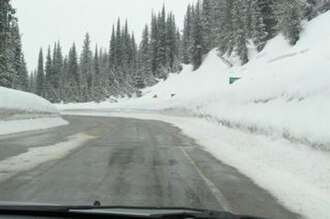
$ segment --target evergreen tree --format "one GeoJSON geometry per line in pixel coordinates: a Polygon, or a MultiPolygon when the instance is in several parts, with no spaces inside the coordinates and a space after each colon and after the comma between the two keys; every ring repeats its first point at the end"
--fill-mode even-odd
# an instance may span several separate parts
{"type": "Polygon", "coordinates": [[[152,78],[151,60],[150,53],[150,44],[149,33],[149,29],[148,25],[146,25],[143,31],[142,38],[142,40],[139,47],[139,59],[138,61],[139,65],[139,69],[138,74],[136,78],[136,87],[140,89],[146,87],[144,86],[148,85],[148,81],[152,78]]]}
{"type": "Polygon", "coordinates": [[[266,31],[266,26],[264,22],[261,5],[260,6],[261,1],[259,0],[251,0],[251,37],[253,41],[256,46],[258,51],[261,51],[264,47],[267,41],[268,35],[266,31]]]}
{"type": "Polygon", "coordinates": [[[213,23],[214,29],[216,42],[215,43],[219,49],[219,51],[223,54],[227,52],[228,55],[231,55],[232,52],[234,47],[234,43],[233,28],[233,18],[232,14],[233,10],[233,1],[231,0],[216,0],[218,1],[214,1],[214,9],[213,13],[214,21],[214,25],[213,23]]]}
{"type": "Polygon", "coordinates": [[[57,50],[55,54],[57,55],[54,58],[53,56],[54,64],[54,78],[53,85],[56,91],[57,90],[61,88],[62,81],[61,80],[62,77],[63,61],[62,49],[59,40],[57,43],[56,50],[57,50]]]}
{"type": "Polygon", "coordinates": [[[114,69],[116,59],[115,55],[116,56],[115,52],[116,50],[116,37],[115,28],[113,24],[112,29],[112,31],[110,43],[109,54],[109,72],[110,70],[110,69],[114,69]]]}
{"type": "MultiPolygon", "coordinates": [[[[45,74],[43,72],[43,62],[42,51],[40,52],[38,70],[30,76],[30,89],[46,97],[53,102],[66,101],[74,102],[91,101],[101,101],[112,96],[130,96],[135,93],[139,95],[137,90],[156,83],[157,79],[166,79],[169,72],[178,72],[181,68],[181,62],[185,64],[192,64],[194,70],[198,69],[202,63],[204,55],[214,47],[218,47],[219,55],[238,56],[243,64],[248,63],[248,52],[247,45],[253,42],[259,52],[263,49],[267,41],[281,31],[293,46],[299,38],[299,33],[301,29],[300,22],[302,18],[310,18],[321,9],[316,9],[319,0],[307,0],[303,2],[299,0],[199,0],[194,4],[188,5],[182,32],[177,28],[174,15],[166,12],[165,5],[159,13],[152,13],[150,26],[146,25],[143,31],[141,42],[137,45],[134,34],[130,33],[127,20],[122,26],[120,19],[112,27],[109,47],[107,51],[97,47],[93,55],[91,48],[91,41],[89,35],[85,35],[83,48],[78,62],[75,44],[70,50],[68,55],[63,59],[60,43],[56,42],[51,55],[49,48],[46,59],[45,74]]],[[[6,15],[0,14],[0,38],[4,41],[0,41],[0,85],[22,89],[28,85],[23,85],[27,73],[17,23],[14,18],[9,22],[9,14],[15,13],[7,8],[6,15]]],[[[0,12],[4,10],[5,6],[1,5],[0,12]]]]}
{"type": "Polygon", "coordinates": [[[67,74],[69,86],[71,89],[70,94],[68,97],[69,100],[75,102],[77,102],[82,99],[81,96],[81,76],[79,75],[78,66],[78,60],[76,48],[75,44],[73,44],[69,52],[68,59],[68,72],[67,74]]]}
{"type": "Polygon", "coordinates": [[[114,68],[115,70],[119,70],[119,66],[122,66],[123,57],[122,50],[122,45],[121,28],[121,23],[119,18],[118,17],[116,35],[114,46],[115,46],[114,51],[114,57],[115,55],[114,64],[114,68]]]}
{"type": "Polygon", "coordinates": [[[176,27],[174,15],[171,13],[168,14],[166,25],[166,62],[167,60],[166,67],[169,72],[175,72],[179,70],[179,66],[178,62],[179,56],[179,46],[177,40],[176,31],[176,27]]]}
{"type": "Polygon", "coordinates": [[[16,20],[15,15],[15,11],[12,7],[9,0],[1,0],[0,9],[0,86],[9,87],[9,88],[13,87],[13,82],[16,76],[16,73],[13,67],[13,59],[12,61],[13,53],[13,45],[11,41],[11,35],[12,25],[16,20]]]}
{"type": "Polygon", "coordinates": [[[43,53],[42,49],[41,48],[39,52],[38,65],[37,71],[36,86],[36,91],[37,95],[42,96],[44,96],[45,92],[45,85],[44,70],[43,53]]]}
{"type": "Polygon", "coordinates": [[[130,48],[130,59],[131,71],[133,71],[134,72],[137,68],[137,62],[138,50],[136,42],[134,33],[132,33],[130,43],[131,41],[130,48]]]}
{"type": "Polygon", "coordinates": [[[182,62],[185,64],[189,64],[191,61],[191,52],[190,54],[192,39],[191,40],[192,36],[191,37],[193,23],[192,20],[192,10],[191,5],[188,5],[187,10],[185,17],[183,34],[182,45],[182,62]]]}
{"type": "Polygon", "coordinates": [[[244,27],[244,22],[242,19],[242,13],[244,5],[241,2],[246,0],[233,0],[232,14],[233,22],[232,20],[233,26],[233,31],[234,41],[235,51],[236,53],[240,58],[242,64],[246,64],[248,61],[248,53],[246,43],[247,45],[247,40],[246,33],[244,27]]]}
{"type": "Polygon", "coordinates": [[[158,27],[156,15],[152,14],[151,25],[150,42],[150,49],[151,65],[151,69],[154,76],[156,77],[157,63],[156,54],[157,56],[158,31],[158,27]]]}
{"type": "Polygon", "coordinates": [[[19,73],[20,88],[21,90],[25,91],[29,91],[29,83],[28,72],[24,56],[22,53],[21,58],[20,64],[21,62],[20,68],[18,73],[19,73]]]}
{"type": "Polygon", "coordinates": [[[261,11],[262,16],[264,25],[265,25],[265,30],[267,34],[267,38],[266,39],[268,40],[272,38],[276,35],[276,29],[275,27],[276,23],[276,19],[274,14],[274,10],[276,1],[270,0],[258,0],[257,3],[261,11]]]}
{"type": "Polygon", "coordinates": [[[9,57],[8,61],[12,71],[11,80],[12,78],[12,83],[10,87],[15,88],[13,89],[26,90],[27,88],[27,84],[28,82],[26,65],[22,49],[21,37],[18,25],[18,23],[14,20],[11,25],[10,30],[10,44],[9,53],[7,53],[9,57]]]}
{"type": "Polygon", "coordinates": [[[35,71],[31,71],[29,77],[29,86],[28,91],[33,93],[37,93],[37,70],[33,70],[35,71]]]}
{"type": "MultiPolygon", "coordinates": [[[[118,19],[117,26],[117,30],[113,24],[112,28],[112,32],[110,42],[109,53],[108,58],[108,62],[106,62],[101,58],[103,64],[106,65],[107,63],[107,69],[103,69],[104,73],[103,73],[105,81],[105,83],[103,86],[104,88],[105,86],[107,91],[104,92],[107,96],[112,95],[117,95],[118,93],[118,85],[115,72],[117,71],[117,52],[120,50],[120,46],[116,44],[118,43],[117,36],[118,38],[117,32],[120,28],[120,22],[118,19]]],[[[104,57],[106,57],[106,53],[105,52],[104,57]]]]}
{"type": "Polygon", "coordinates": [[[21,86],[21,78],[19,77],[19,73],[21,69],[22,65],[21,60],[22,62],[22,50],[21,37],[19,31],[18,25],[16,21],[13,21],[10,27],[10,44],[9,53],[6,54],[9,56],[9,64],[11,67],[12,72],[11,75],[11,79],[12,83],[10,87],[16,89],[22,89],[21,86]]]}
{"type": "Polygon", "coordinates": [[[155,60],[156,62],[156,68],[154,74],[155,74],[157,78],[161,78],[165,79],[167,76],[168,69],[166,67],[167,62],[166,49],[166,15],[165,6],[163,6],[161,13],[158,14],[157,21],[157,29],[156,48],[155,60]]]}
{"type": "Polygon", "coordinates": [[[301,9],[301,5],[299,0],[280,0],[276,2],[275,9],[275,14],[277,22],[276,29],[280,32],[286,37],[291,45],[295,45],[299,38],[299,34],[301,30],[301,16],[302,18],[301,9]]]}
{"type": "Polygon", "coordinates": [[[70,84],[68,72],[69,72],[68,68],[69,70],[68,56],[65,56],[63,59],[63,63],[61,72],[60,81],[60,87],[58,90],[59,99],[56,101],[67,103],[72,97],[72,88],[70,84]]]}
{"type": "Polygon", "coordinates": [[[202,25],[203,43],[204,47],[203,49],[203,53],[206,54],[213,46],[212,40],[213,36],[211,28],[212,28],[212,8],[211,1],[209,0],[203,0],[202,3],[202,25]]]}
{"type": "Polygon", "coordinates": [[[104,95],[101,88],[101,76],[100,67],[99,56],[98,47],[96,46],[94,54],[93,63],[94,74],[92,90],[91,91],[92,99],[97,102],[100,102],[103,98],[104,95]]]}
{"type": "Polygon", "coordinates": [[[193,68],[194,70],[198,69],[201,64],[202,64],[203,52],[204,45],[203,44],[202,25],[201,9],[198,1],[196,7],[196,9],[195,7],[193,18],[192,38],[192,49],[191,47],[192,59],[193,68]]]}
{"type": "Polygon", "coordinates": [[[44,82],[45,88],[45,97],[49,100],[53,100],[54,92],[53,84],[52,82],[54,79],[53,72],[53,65],[51,55],[51,51],[50,47],[48,47],[46,59],[45,68],[45,84],[44,82]]]}
{"type": "Polygon", "coordinates": [[[94,77],[92,69],[92,61],[91,42],[90,37],[88,33],[85,33],[85,38],[83,43],[83,47],[80,59],[80,73],[81,79],[80,79],[81,99],[83,101],[90,101],[90,92],[92,88],[93,82],[93,77],[94,77]]]}

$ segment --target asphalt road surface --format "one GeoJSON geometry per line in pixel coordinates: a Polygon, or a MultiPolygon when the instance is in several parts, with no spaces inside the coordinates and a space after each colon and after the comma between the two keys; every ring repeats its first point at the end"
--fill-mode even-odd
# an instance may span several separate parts
{"type": "Polygon", "coordinates": [[[71,125],[40,131],[29,132],[8,136],[0,136],[0,161],[10,157],[24,153],[31,147],[52,145],[61,142],[66,141],[68,136],[83,132],[90,131],[94,138],[62,159],[46,162],[31,170],[22,172],[7,180],[0,182],[0,200],[5,201],[89,205],[98,200],[104,205],[147,206],[170,207],[188,207],[230,211],[235,213],[262,216],[269,218],[295,218],[300,217],[282,207],[269,193],[255,185],[251,180],[241,174],[235,169],[224,164],[216,159],[201,146],[197,145],[193,139],[183,135],[179,129],[163,122],[120,118],[66,116],[65,119],[69,121],[71,125]]]}

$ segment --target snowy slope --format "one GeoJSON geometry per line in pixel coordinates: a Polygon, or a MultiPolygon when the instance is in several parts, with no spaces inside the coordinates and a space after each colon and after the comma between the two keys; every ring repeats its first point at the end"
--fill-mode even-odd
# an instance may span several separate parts
{"type": "Polygon", "coordinates": [[[266,47],[261,53],[257,54],[251,49],[252,58],[250,62],[244,66],[238,66],[230,68],[217,56],[216,50],[211,51],[205,59],[200,69],[195,72],[191,71],[191,66],[185,66],[183,71],[179,74],[171,74],[167,80],[163,81],[152,87],[144,90],[144,97],[137,99],[123,100],[117,104],[102,103],[101,105],[92,103],[61,106],[61,108],[111,108],[115,107],[153,109],[163,109],[184,110],[197,115],[213,118],[219,122],[244,129],[257,131],[265,134],[280,135],[308,143],[314,146],[330,149],[330,117],[328,113],[330,109],[330,76],[329,72],[330,64],[330,28],[326,28],[330,20],[330,13],[326,13],[306,24],[300,40],[295,47],[290,47],[283,37],[279,36],[269,42],[266,47]],[[229,86],[229,76],[241,76],[241,80],[229,86]],[[151,98],[157,93],[158,99],[151,98]],[[175,98],[171,98],[172,93],[176,94],[175,98]]]}
{"type": "Polygon", "coordinates": [[[330,66],[330,28],[327,28],[330,21],[330,13],[328,12],[306,24],[300,40],[295,47],[290,47],[281,35],[270,41],[262,52],[257,54],[251,50],[251,61],[246,65],[229,68],[217,55],[215,50],[211,51],[198,71],[192,72],[190,66],[186,66],[181,74],[171,74],[169,79],[145,90],[146,95],[142,98],[128,101],[118,104],[118,106],[137,108],[160,109],[184,109],[195,114],[213,118],[219,122],[242,129],[257,131],[269,135],[278,135],[297,140],[324,149],[330,149],[330,92],[330,76],[329,72],[330,66]],[[229,77],[239,75],[243,79],[229,86],[229,77]],[[158,94],[158,99],[152,99],[153,94],[158,94]],[[171,93],[176,93],[175,99],[170,97],[171,93]]]}
{"type": "Polygon", "coordinates": [[[67,124],[68,123],[61,118],[57,110],[51,103],[44,99],[36,95],[29,93],[6,88],[0,86],[0,135],[32,130],[48,128],[67,124]]]}
{"type": "MultiPolygon", "coordinates": [[[[100,111],[96,115],[123,116],[150,119],[158,119],[172,123],[182,129],[184,133],[194,138],[217,158],[236,168],[249,177],[259,185],[272,193],[279,201],[290,209],[308,218],[328,218],[330,214],[330,103],[330,30],[329,26],[330,18],[330,11],[305,24],[304,30],[296,46],[290,47],[281,35],[271,40],[261,53],[256,53],[254,49],[250,48],[250,62],[243,66],[236,65],[236,57],[225,57],[234,63],[234,67],[230,67],[217,56],[216,50],[211,51],[205,59],[200,69],[195,72],[191,71],[191,66],[185,66],[183,71],[179,74],[171,74],[167,80],[144,90],[144,96],[140,98],[124,99],[117,103],[95,103],[60,105],[60,109],[92,109],[100,111]],[[229,76],[240,76],[241,80],[229,86],[229,76]],[[159,98],[152,98],[156,93],[159,98]],[[176,94],[175,98],[170,96],[176,94]]],[[[79,114],[91,114],[80,110],[79,114]]]]}

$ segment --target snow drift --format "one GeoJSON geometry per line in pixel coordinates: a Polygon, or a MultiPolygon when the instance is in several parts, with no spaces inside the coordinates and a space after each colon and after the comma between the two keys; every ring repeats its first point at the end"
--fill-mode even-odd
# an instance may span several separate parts
{"type": "Polygon", "coordinates": [[[68,123],[61,118],[56,108],[49,102],[43,98],[33,94],[21,91],[0,87],[0,134],[8,134],[25,131],[48,128],[67,124],[68,123]]]}
{"type": "Polygon", "coordinates": [[[2,114],[0,118],[4,118],[6,115],[8,118],[12,115],[19,114],[23,114],[25,115],[30,113],[43,114],[59,114],[55,107],[43,98],[33,94],[21,91],[0,87],[0,110],[4,113],[14,112],[11,114],[2,114]]]}

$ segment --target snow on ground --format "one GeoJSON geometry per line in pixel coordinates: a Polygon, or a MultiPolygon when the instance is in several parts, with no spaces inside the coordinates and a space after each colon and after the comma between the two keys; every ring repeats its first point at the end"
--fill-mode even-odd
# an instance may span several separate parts
{"type": "Polygon", "coordinates": [[[4,135],[22,132],[35,130],[39,130],[51,128],[68,124],[68,122],[59,117],[54,117],[52,118],[46,118],[28,119],[12,120],[6,121],[0,120],[0,135],[4,135]]]}
{"type": "MultiPolygon", "coordinates": [[[[303,25],[305,27],[297,44],[291,48],[280,34],[268,43],[262,52],[257,53],[250,47],[251,61],[243,66],[236,66],[235,57],[224,57],[234,63],[234,67],[230,67],[217,56],[216,50],[211,51],[205,59],[203,64],[198,71],[191,71],[191,66],[185,66],[181,74],[171,74],[167,80],[163,81],[152,87],[143,90],[144,97],[122,100],[117,103],[97,103],[58,105],[59,109],[75,110],[90,109],[99,111],[99,115],[110,115],[105,111],[145,111],[164,112],[182,116],[171,117],[158,114],[125,114],[132,117],[163,120],[174,124],[196,140],[218,158],[226,163],[235,167],[258,184],[271,192],[279,201],[292,210],[309,218],[328,218],[330,214],[330,76],[330,29],[328,25],[330,21],[330,11],[303,25]],[[240,80],[231,85],[229,83],[229,76],[241,76],[240,80]],[[152,98],[156,93],[159,98],[152,98]]],[[[123,113],[117,114],[109,114],[125,116],[123,113]]]]}
{"type": "Polygon", "coordinates": [[[133,118],[152,120],[159,120],[173,124],[182,130],[184,134],[197,140],[197,143],[203,146],[217,158],[225,163],[234,167],[250,178],[260,186],[268,190],[278,199],[280,203],[292,210],[309,218],[327,218],[330,214],[330,162],[329,155],[305,145],[291,142],[287,140],[279,138],[271,138],[261,135],[253,135],[237,130],[218,125],[201,118],[167,115],[167,114],[147,112],[135,112],[131,110],[119,110],[117,111],[100,112],[94,111],[77,111],[65,112],[65,114],[76,115],[101,116],[107,116],[133,118]]]}
{"type": "Polygon", "coordinates": [[[295,47],[290,47],[281,35],[270,41],[262,52],[255,54],[251,61],[242,67],[238,66],[230,68],[218,57],[215,49],[209,53],[200,69],[194,72],[191,71],[191,66],[185,66],[183,71],[179,74],[171,74],[167,80],[143,91],[145,95],[138,99],[125,99],[116,104],[102,103],[103,104],[87,103],[82,105],[69,104],[65,106],[60,106],[61,109],[86,108],[128,108],[185,110],[196,115],[211,117],[229,125],[245,129],[255,129],[266,134],[285,136],[303,141],[322,148],[330,149],[330,110],[330,76],[329,72],[330,66],[330,28],[327,28],[330,21],[330,11],[306,24],[300,40],[295,47]],[[230,75],[239,75],[242,79],[229,86],[229,79],[230,75]],[[155,94],[159,95],[157,99],[152,98],[155,94]],[[175,98],[171,98],[172,93],[176,94],[175,98]]]}
{"type": "Polygon", "coordinates": [[[14,110],[26,112],[36,112],[51,113],[55,114],[58,113],[55,107],[52,105],[46,100],[45,99],[31,93],[0,87],[0,109],[3,110],[5,109],[10,110],[14,110]]]}
{"type": "Polygon", "coordinates": [[[0,86],[0,135],[8,134],[26,131],[49,128],[68,124],[69,123],[61,118],[56,107],[46,100],[36,95],[29,93],[6,88],[0,86]]]}
{"type": "Polygon", "coordinates": [[[74,150],[83,145],[87,141],[93,138],[93,137],[85,133],[81,133],[71,136],[69,136],[67,141],[52,145],[37,147],[32,147],[26,152],[16,156],[0,161],[0,182],[10,178],[20,172],[30,170],[34,168],[43,163],[54,160],[60,159],[71,153],[74,150]]]}

